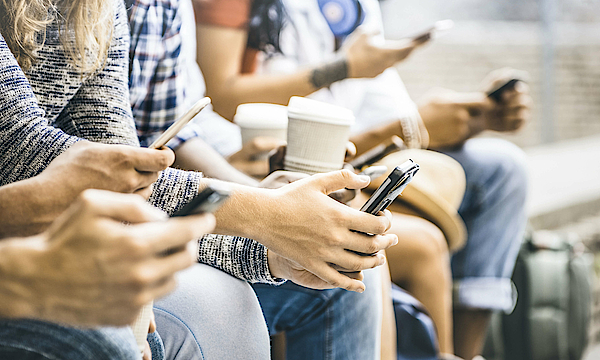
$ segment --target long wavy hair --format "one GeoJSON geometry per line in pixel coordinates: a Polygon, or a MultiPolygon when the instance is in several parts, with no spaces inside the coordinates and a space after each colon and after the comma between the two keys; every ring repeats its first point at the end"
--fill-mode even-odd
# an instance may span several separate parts
{"type": "Polygon", "coordinates": [[[44,45],[47,26],[54,21],[58,21],[60,26],[60,38],[66,53],[72,63],[82,74],[96,71],[102,67],[105,61],[112,36],[113,22],[113,12],[112,1],[108,0],[0,0],[0,32],[20,65],[25,70],[31,67],[36,60],[38,50],[44,45]]]}
{"type": "Polygon", "coordinates": [[[268,53],[273,52],[281,52],[280,43],[280,34],[285,22],[286,15],[283,4],[281,0],[253,0],[250,12],[250,17],[248,25],[248,47],[264,51],[268,53]]]}

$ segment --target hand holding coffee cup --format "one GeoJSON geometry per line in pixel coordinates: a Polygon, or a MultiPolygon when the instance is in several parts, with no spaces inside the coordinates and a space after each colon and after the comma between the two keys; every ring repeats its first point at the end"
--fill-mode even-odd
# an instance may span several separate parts
{"type": "MultiPolygon", "coordinates": [[[[236,110],[234,121],[240,128],[243,146],[249,143],[256,137],[270,137],[285,141],[287,137],[287,126],[288,122],[287,115],[287,108],[281,105],[261,103],[250,103],[239,105],[236,110]]],[[[262,154],[263,158],[267,154],[262,154]]]]}

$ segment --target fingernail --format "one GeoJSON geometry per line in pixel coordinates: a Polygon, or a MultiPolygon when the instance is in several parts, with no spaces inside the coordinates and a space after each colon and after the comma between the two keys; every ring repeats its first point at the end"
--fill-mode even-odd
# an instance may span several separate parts
{"type": "Polygon", "coordinates": [[[397,245],[399,241],[398,237],[395,235],[393,235],[394,237],[393,245],[397,245]]]}

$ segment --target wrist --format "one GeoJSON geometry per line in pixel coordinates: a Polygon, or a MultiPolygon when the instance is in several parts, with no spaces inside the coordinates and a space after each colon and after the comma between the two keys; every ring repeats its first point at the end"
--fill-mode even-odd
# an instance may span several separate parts
{"type": "Polygon", "coordinates": [[[283,258],[267,248],[267,255],[269,270],[273,278],[280,279],[288,279],[288,274],[284,271],[284,267],[282,266],[282,262],[283,258]]]}
{"type": "Polygon", "coordinates": [[[327,87],[336,82],[348,78],[349,74],[349,66],[347,58],[345,56],[337,59],[327,64],[318,67],[313,70],[311,74],[310,81],[315,89],[320,89],[324,87],[327,87]]]}

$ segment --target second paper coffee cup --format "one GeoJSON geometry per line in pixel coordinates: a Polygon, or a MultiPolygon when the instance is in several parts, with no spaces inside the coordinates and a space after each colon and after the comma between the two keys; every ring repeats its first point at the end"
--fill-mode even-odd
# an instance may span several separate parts
{"type": "Polygon", "coordinates": [[[351,127],[354,122],[354,116],[352,111],[342,107],[302,97],[291,97],[288,106],[288,122],[287,147],[284,165],[286,170],[313,174],[338,170],[342,168],[351,127]]]}
{"type": "Polygon", "coordinates": [[[250,103],[239,105],[236,110],[234,121],[240,128],[243,145],[258,136],[264,136],[273,137],[285,141],[287,134],[287,108],[281,105],[262,103],[250,103]]]}

